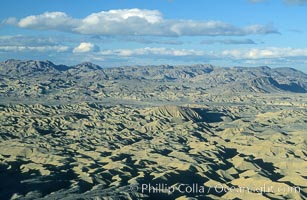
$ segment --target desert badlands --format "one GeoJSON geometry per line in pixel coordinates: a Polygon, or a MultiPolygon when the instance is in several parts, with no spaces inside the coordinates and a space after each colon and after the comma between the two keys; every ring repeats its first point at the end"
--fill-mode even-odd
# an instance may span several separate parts
{"type": "Polygon", "coordinates": [[[63,199],[67,200],[84,199],[207,199],[307,199],[307,74],[291,68],[270,68],[265,66],[252,68],[237,67],[225,68],[208,65],[178,66],[130,66],[119,68],[103,68],[91,63],[84,63],[74,66],[56,65],[49,61],[34,61],[8,60],[0,63],[0,199],[63,199]]]}

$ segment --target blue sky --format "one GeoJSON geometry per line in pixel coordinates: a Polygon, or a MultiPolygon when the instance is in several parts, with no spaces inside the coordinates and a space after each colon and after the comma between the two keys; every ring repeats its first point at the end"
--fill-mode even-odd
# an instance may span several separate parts
{"type": "Polygon", "coordinates": [[[306,38],[307,28],[307,0],[208,0],[112,0],[8,0],[0,6],[0,61],[12,58],[19,59],[27,59],[50,60],[57,64],[73,65],[82,62],[89,61],[107,67],[112,66],[166,64],[186,64],[207,63],[219,66],[259,66],[266,65],[272,67],[292,67],[307,72],[307,42],[306,38]]]}

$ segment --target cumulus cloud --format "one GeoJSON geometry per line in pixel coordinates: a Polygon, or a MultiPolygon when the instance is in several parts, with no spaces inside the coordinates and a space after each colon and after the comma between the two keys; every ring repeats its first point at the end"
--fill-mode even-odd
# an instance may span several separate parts
{"type": "Polygon", "coordinates": [[[72,18],[65,13],[63,12],[46,12],[40,15],[34,15],[28,16],[19,20],[17,23],[18,26],[22,28],[36,29],[41,30],[53,30],[70,31],[75,27],[77,26],[79,20],[75,19],[72,18]]]}
{"type": "Polygon", "coordinates": [[[234,58],[235,59],[264,59],[285,58],[307,57],[307,49],[305,48],[287,48],[269,47],[271,48],[256,49],[258,48],[248,49],[240,49],[226,50],[221,52],[221,56],[234,58]]]}
{"type": "Polygon", "coordinates": [[[54,30],[77,33],[80,34],[103,35],[125,35],[170,36],[219,36],[223,35],[228,36],[241,36],[253,34],[264,34],[279,33],[276,29],[270,25],[260,25],[256,24],[243,27],[238,27],[234,25],[219,21],[205,21],[164,19],[162,13],[156,10],[136,9],[120,9],[116,10],[102,11],[97,13],[93,13],[82,19],[74,18],[63,12],[48,12],[38,15],[33,15],[17,20],[15,24],[22,28],[41,30],[54,30]]]}
{"type": "Polygon", "coordinates": [[[201,44],[221,44],[234,45],[251,44],[256,44],[253,40],[249,39],[211,39],[209,40],[205,40],[201,41],[201,44]]]}
{"type": "Polygon", "coordinates": [[[58,45],[54,46],[0,46],[0,51],[5,52],[27,52],[31,51],[42,52],[65,52],[69,50],[69,47],[67,46],[63,46],[58,45]]]}
{"type": "Polygon", "coordinates": [[[78,46],[73,49],[73,53],[80,53],[95,52],[99,51],[99,47],[91,43],[83,42],[81,42],[78,46]]]}

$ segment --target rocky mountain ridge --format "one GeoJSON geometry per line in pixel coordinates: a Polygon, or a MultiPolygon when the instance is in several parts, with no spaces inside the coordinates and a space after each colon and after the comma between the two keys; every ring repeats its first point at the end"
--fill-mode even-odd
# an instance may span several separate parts
{"type": "Polygon", "coordinates": [[[282,93],[286,92],[299,93],[307,93],[307,75],[300,71],[290,68],[270,68],[265,66],[259,67],[234,67],[230,68],[216,67],[211,65],[173,66],[168,65],[154,66],[133,66],[110,68],[104,68],[89,62],[82,63],[74,66],[56,65],[49,61],[32,61],[8,60],[0,63],[0,96],[5,99],[27,98],[30,102],[35,99],[63,100],[82,99],[88,101],[98,101],[109,98],[125,100],[133,100],[150,102],[155,101],[168,101],[172,100],[189,102],[202,101],[206,93],[221,95],[229,93],[261,94],[264,93],[282,93]]]}

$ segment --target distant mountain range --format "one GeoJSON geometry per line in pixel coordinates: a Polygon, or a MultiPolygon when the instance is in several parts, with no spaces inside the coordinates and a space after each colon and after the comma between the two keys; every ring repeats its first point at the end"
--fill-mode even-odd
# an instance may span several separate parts
{"type": "Polygon", "coordinates": [[[217,67],[210,65],[174,66],[167,65],[155,66],[133,66],[110,68],[104,68],[89,62],[79,64],[74,66],[56,65],[49,61],[38,61],[30,60],[24,61],[11,59],[0,63],[0,96],[31,97],[41,97],[43,94],[53,98],[58,95],[60,97],[81,95],[98,99],[106,97],[115,97],[122,96],[126,98],[142,99],[147,98],[153,98],[158,94],[169,91],[176,93],[182,93],[183,98],[191,89],[197,93],[224,93],[231,92],[264,93],[279,93],[284,92],[303,93],[307,93],[307,74],[292,68],[270,68],[266,66],[256,67],[235,67],[229,68],[217,67]]]}

